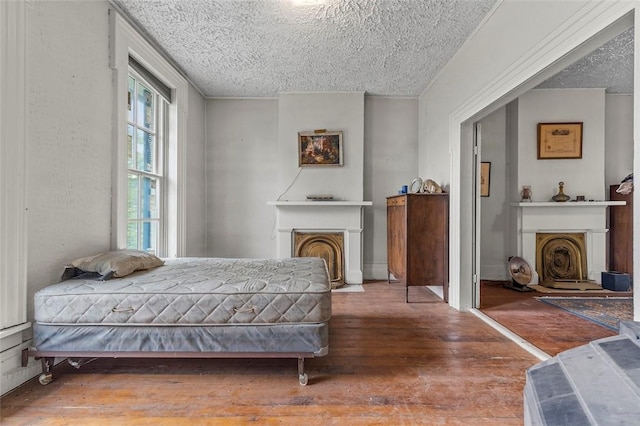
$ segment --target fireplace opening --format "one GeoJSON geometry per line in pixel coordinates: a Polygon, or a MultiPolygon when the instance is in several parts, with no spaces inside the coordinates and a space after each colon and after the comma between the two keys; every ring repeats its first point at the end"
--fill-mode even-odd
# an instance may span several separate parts
{"type": "Polygon", "coordinates": [[[344,234],[341,232],[308,232],[294,231],[294,257],[319,257],[324,259],[327,265],[332,288],[338,288],[344,285],[344,234]]]}
{"type": "Polygon", "coordinates": [[[538,233],[536,236],[536,269],[539,275],[541,284],[549,286],[556,282],[583,282],[588,281],[587,257],[584,233],[538,233]]]}

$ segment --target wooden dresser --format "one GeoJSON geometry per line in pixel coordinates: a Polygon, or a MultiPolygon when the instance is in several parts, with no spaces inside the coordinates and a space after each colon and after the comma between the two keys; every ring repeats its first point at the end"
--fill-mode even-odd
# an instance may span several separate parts
{"type": "Polygon", "coordinates": [[[616,192],[619,185],[610,185],[610,200],[615,201],[627,201],[625,206],[609,206],[609,270],[619,272],[627,273],[633,278],[633,193],[627,194],[620,194],[616,192]]]}
{"type": "Polygon", "coordinates": [[[443,286],[444,301],[448,300],[448,194],[404,194],[387,198],[387,257],[389,281],[392,275],[406,286],[405,299],[408,303],[408,290],[410,286],[443,286]]]}

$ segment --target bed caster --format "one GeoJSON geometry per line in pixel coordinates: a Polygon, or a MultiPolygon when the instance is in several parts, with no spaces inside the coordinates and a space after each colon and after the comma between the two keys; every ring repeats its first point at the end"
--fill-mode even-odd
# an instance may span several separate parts
{"type": "Polygon", "coordinates": [[[44,386],[45,385],[47,385],[53,381],[53,377],[52,373],[42,373],[39,377],[38,379],[40,384],[44,386]]]}
{"type": "Polygon", "coordinates": [[[52,382],[53,380],[52,368],[53,368],[55,362],[55,358],[51,357],[43,357],[41,359],[42,369],[43,373],[38,378],[40,384],[44,386],[52,382]]]}
{"type": "Polygon", "coordinates": [[[308,376],[305,372],[305,374],[300,374],[299,377],[299,382],[301,386],[306,386],[308,383],[308,376]]]}

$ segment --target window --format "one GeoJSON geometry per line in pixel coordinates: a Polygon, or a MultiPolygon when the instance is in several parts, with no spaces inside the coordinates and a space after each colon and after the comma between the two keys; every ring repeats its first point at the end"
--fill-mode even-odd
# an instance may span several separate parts
{"type": "Polygon", "coordinates": [[[140,66],[132,61],[129,69],[128,86],[127,157],[128,166],[127,215],[127,248],[142,250],[159,255],[165,252],[164,247],[164,193],[165,181],[164,150],[167,131],[168,103],[152,83],[143,77],[143,73],[138,71],[140,66]]]}
{"type": "Polygon", "coordinates": [[[174,66],[168,61],[121,15],[115,9],[109,8],[110,30],[110,65],[114,72],[114,103],[120,107],[114,112],[115,164],[112,204],[112,248],[125,248],[129,246],[151,251],[161,257],[184,257],[186,242],[186,154],[188,97],[189,83],[174,66]],[[131,105],[131,112],[126,108],[131,105]]]}

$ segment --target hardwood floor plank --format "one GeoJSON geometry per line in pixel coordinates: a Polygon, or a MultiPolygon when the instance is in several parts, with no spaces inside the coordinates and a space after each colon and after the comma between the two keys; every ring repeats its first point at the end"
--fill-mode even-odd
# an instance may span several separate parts
{"type": "Polygon", "coordinates": [[[296,359],[99,359],[76,370],[65,363],[54,368],[55,381],[44,387],[34,380],[0,398],[0,418],[3,425],[65,425],[69,424],[194,425],[202,424],[355,425],[521,425],[523,421],[522,393],[525,381],[525,370],[539,361],[471,314],[451,309],[425,288],[412,288],[412,296],[426,303],[405,303],[403,285],[377,282],[364,284],[365,293],[333,293],[333,315],[330,325],[330,351],[328,356],[307,360],[306,369],[310,378],[308,387],[298,385],[296,359]]]}
{"type": "MultiPolygon", "coordinates": [[[[481,283],[481,311],[549,355],[554,356],[561,352],[586,344],[594,340],[619,334],[604,327],[537,300],[534,298],[544,295],[536,292],[519,292],[505,288],[499,283],[481,283]]],[[[563,293],[562,296],[571,296],[571,293],[563,293]]]]}

